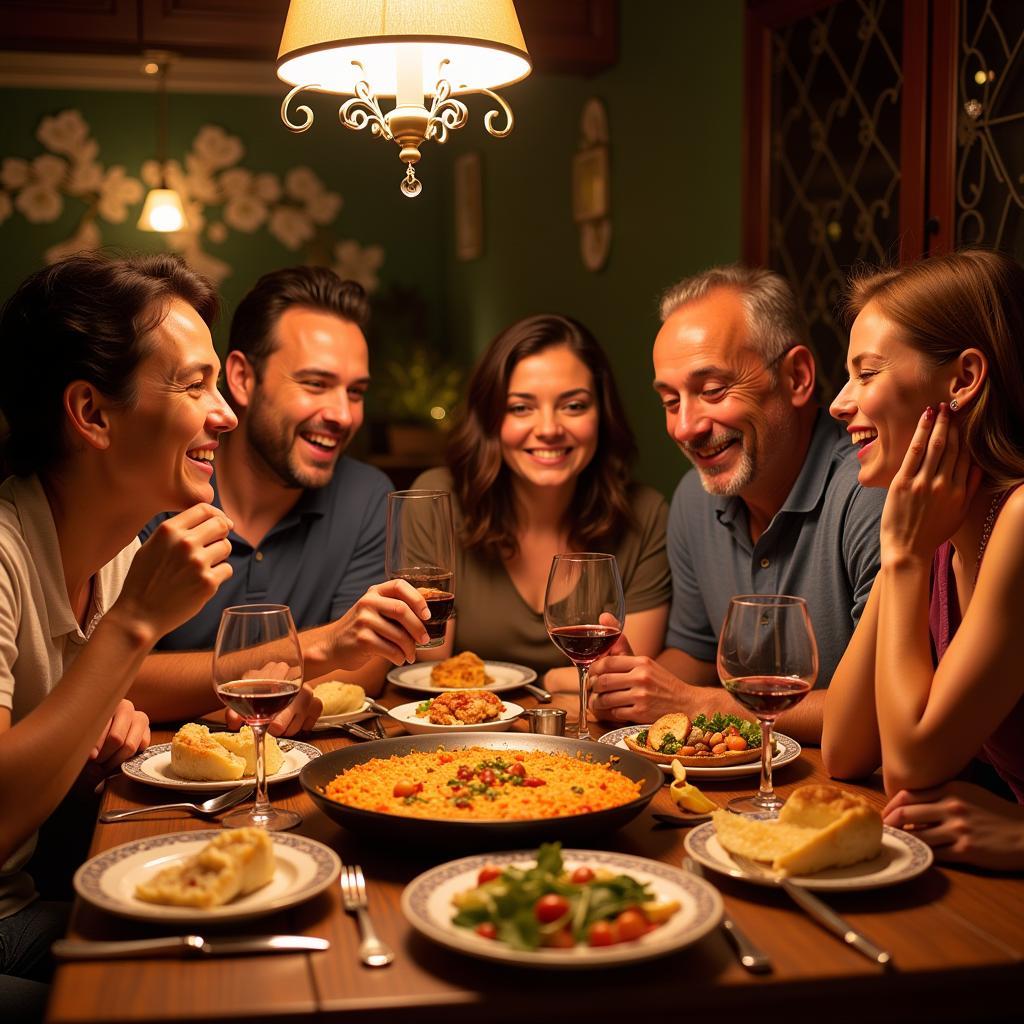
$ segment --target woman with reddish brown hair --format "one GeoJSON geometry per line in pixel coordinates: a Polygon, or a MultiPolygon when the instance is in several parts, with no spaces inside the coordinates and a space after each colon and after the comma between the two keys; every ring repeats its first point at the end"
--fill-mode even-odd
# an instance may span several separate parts
{"type": "Polygon", "coordinates": [[[654,656],[661,651],[671,590],[665,543],[667,508],[663,498],[652,489],[633,482],[630,469],[636,446],[604,352],[583,324],[562,315],[539,315],[520,320],[498,335],[479,360],[470,380],[464,413],[450,440],[446,468],[423,473],[415,487],[451,490],[460,548],[456,570],[456,618],[438,655],[445,658],[453,649],[474,651],[482,657],[523,663],[537,670],[550,690],[575,690],[578,675],[547,637],[543,616],[545,587],[553,555],[568,551],[603,551],[616,554],[626,598],[626,633],[635,652],[654,656]]]}
{"type": "Polygon", "coordinates": [[[856,279],[851,288],[850,379],[832,405],[832,414],[846,423],[861,462],[860,483],[889,489],[881,523],[881,566],[863,617],[828,691],[822,742],[824,766],[836,777],[862,776],[881,765],[889,799],[886,822],[912,829],[944,858],[1009,870],[1024,870],[1024,648],[1020,642],[1024,617],[1024,447],[1024,269],[1006,255],[968,250],[856,279]],[[957,779],[976,756],[993,767],[1015,804],[957,779]]]}

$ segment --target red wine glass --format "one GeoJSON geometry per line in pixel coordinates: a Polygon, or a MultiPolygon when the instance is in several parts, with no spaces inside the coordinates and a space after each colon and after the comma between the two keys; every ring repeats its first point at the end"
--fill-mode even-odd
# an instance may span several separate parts
{"type": "Polygon", "coordinates": [[[589,669],[592,663],[607,653],[621,634],[625,616],[625,604],[619,571],[614,555],[587,552],[561,554],[554,557],[546,588],[544,614],[546,628],[553,643],[576,665],[579,675],[579,716],[575,725],[577,738],[590,739],[587,717],[589,669]]]}
{"type": "Polygon", "coordinates": [[[416,644],[420,650],[440,646],[444,642],[447,623],[454,611],[455,542],[450,495],[446,490],[406,490],[389,493],[387,505],[385,569],[389,578],[405,580],[420,592],[428,606],[430,617],[424,624],[429,640],[426,644],[416,644]]]}
{"type": "Polygon", "coordinates": [[[744,709],[753,713],[760,723],[762,738],[762,760],[759,792],[755,797],[734,799],[728,803],[729,809],[738,812],[768,812],[775,815],[784,803],[774,792],[772,783],[773,727],[775,718],[801,701],[814,685],[818,672],[818,650],[806,603],[802,598],[785,595],[740,595],[731,599],[718,643],[717,670],[723,685],[744,709]]]}
{"type": "Polygon", "coordinates": [[[229,814],[222,822],[227,827],[255,826],[272,831],[288,830],[303,820],[298,813],[274,808],[268,800],[264,752],[266,731],[270,719],[289,705],[298,693],[303,681],[303,660],[301,648],[289,608],[283,605],[244,605],[227,608],[223,611],[213,656],[213,685],[218,698],[223,704],[240,715],[251,728],[255,745],[256,789],[253,807],[229,814]]]}

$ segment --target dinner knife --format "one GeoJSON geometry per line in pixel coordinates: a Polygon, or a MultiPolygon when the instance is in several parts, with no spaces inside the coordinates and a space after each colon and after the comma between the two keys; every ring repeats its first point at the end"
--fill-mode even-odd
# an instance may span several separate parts
{"type": "Polygon", "coordinates": [[[892,958],[890,953],[879,948],[813,893],[783,877],[780,881],[781,886],[788,896],[810,916],[849,945],[879,965],[886,966],[891,964],[892,958]]]}
{"type": "Polygon", "coordinates": [[[532,694],[542,703],[549,703],[552,699],[550,693],[542,688],[525,682],[522,687],[532,694]]]}
{"type": "Polygon", "coordinates": [[[209,940],[197,935],[186,935],[122,941],[59,940],[52,945],[52,954],[59,959],[117,959],[186,956],[214,956],[313,951],[322,951],[331,948],[327,939],[295,935],[258,936],[238,938],[220,938],[209,940]]]}

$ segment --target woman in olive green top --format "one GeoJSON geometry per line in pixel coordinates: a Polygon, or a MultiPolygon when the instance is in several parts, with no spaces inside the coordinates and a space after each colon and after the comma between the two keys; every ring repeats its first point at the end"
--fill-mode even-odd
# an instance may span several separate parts
{"type": "Polygon", "coordinates": [[[482,356],[471,377],[464,414],[451,439],[445,468],[431,470],[418,477],[415,487],[451,490],[459,544],[455,577],[456,613],[444,646],[430,653],[435,658],[470,649],[485,659],[519,662],[535,669],[550,690],[576,690],[578,674],[549,639],[543,621],[544,592],[553,555],[572,550],[606,551],[617,556],[628,611],[624,629],[635,652],[655,656],[662,650],[671,590],[665,544],[667,507],[658,492],[632,481],[630,467],[636,447],[604,352],[584,325],[564,316],[545,315],[520,320],[499,335],[482,356]]]}

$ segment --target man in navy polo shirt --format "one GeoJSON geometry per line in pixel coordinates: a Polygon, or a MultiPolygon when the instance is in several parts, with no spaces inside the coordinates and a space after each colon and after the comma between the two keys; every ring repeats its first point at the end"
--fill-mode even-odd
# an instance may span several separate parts
{"type": "MultiPolygon", "coordinates": [[[[370,383],[368,350],[362,329],[369,315],[364,289],[321,267],[297,267],[266,274],[239,304],[232,322],[225,366],[226,395],[240,422],[234,433],[222,434],[215,456],[215,502],[232,520],[230,563],[234,572],[197,616],[162,639],[145,663],[131,694],[153,719],[169,719],[201,713],[211,708],[210,656],[224,607],[253,603],[288,604],[300,632],[307,680],[329,673],[378,691],[388,666],[415,659],[415,642],[425,642],[426,603],[413,587],[401,580],[384,582],[385,506],[391,483],[381,471],[343,455],[363,421],[365,394],[370,383]]],[[[319,709],[303,703],[289,731],[314,718],[319,709]]],[[[142,539],[167,517],[166,513],[148,524],[142,539]]]]}
{"type": "Polygon", "coordinates": [[[657,659],[634,657],[624,642],[591,668],[594,713],[612,721],[651,722],[665,713],[738,713],[739,707],[719,685],[715,662],[718,634],[732,595],[748,593],[789,593],[806,599],[818,643],[820,664],[816,690],[777,721],[780,729],[804,742],[820,743],[825,690],[858,622],[879,566],[879,525],[885,493],[859,486],[856,451],[843,427],[831,419],[815,400],[815,365],[804,322],[788,283],[771,271],[722,266],[681,282],[664,294],[661,327],[654,345],[655,388],[665,409],[667,431],[693,465],[676,490],[669,516],[667,544],[674,591],[664,651],[657,659]]]}

